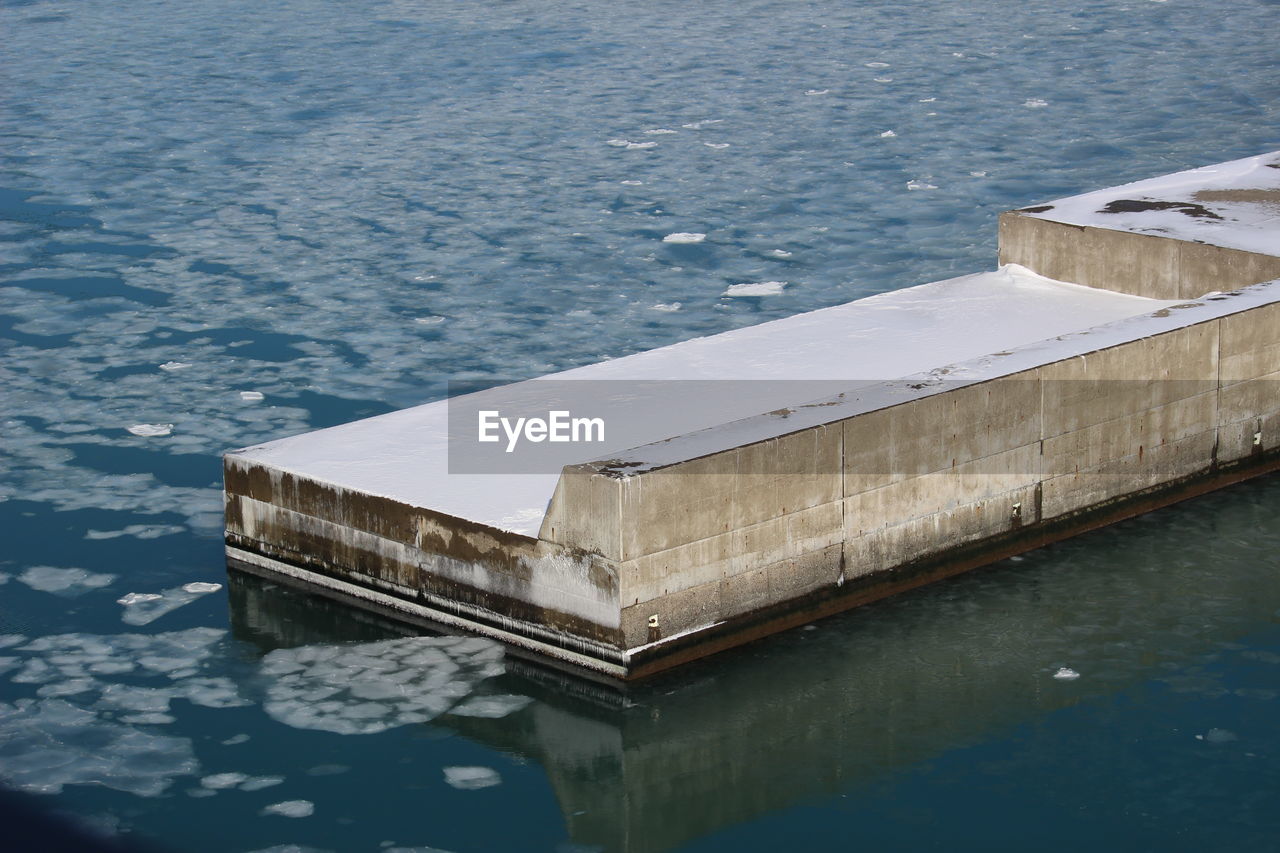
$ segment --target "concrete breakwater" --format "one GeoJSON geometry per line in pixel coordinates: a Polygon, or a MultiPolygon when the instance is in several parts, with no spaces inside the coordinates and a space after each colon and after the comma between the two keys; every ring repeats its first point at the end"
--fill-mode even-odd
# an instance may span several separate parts
{"type": "Polygon", "coordinates": [[[1280,151],[1014,211],[1000,218],[1000,270],[916,287],[591,366],[537,381],[433,404],[237,451],[224,459],[228,555],[234,564],[422,623],[467,627],[530,652],[615,678],[633,678],[1280,467],[1280,151]],[[468,434],[452,425],[507,403],[563,402],[565,382],[579,385],[610,413],[602,445],[566,443],[527,467],[460,452],[468,434]]]}

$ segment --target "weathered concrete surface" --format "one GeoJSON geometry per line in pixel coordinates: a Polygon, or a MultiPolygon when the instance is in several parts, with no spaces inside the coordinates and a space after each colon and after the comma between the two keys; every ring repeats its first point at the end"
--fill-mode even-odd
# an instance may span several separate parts
{"type": "Polygon", "coordinates": [[[1016,263],[1055,279],[1126,293],[1162,299],[1194,299],[1212,290],[1226,291],[1280,277],[1280,151],[1113,187],[1003,213],[999,222],[999,263],[1016,263]]]}
{"type": "Polygon", "coordinates": [[[1266,275],[1280,258],[1248,251],[1011,214],[1002,221],[1002,245],[1043,274],[1093,276],[1128,292],[1186,300],[1139,316],[932,370],[915,381],[881,383],[624,452],[607,460],[565,466],[535,538],[275,468],[269,461],[231,453],[226,460],[227,543],[233,557],[333,593],[422,619],[465,626],[537,653],[618,678],[641,677],[666,667],[1280,467],[1280,281],[1238,289],[1241,276],[1266,275]]]}
{"type": "Polygon", "coordinates": [[[1226,291],[1280,277],[1280,245],[1274,255],[1252,252],[1104,228],[1063,223],[1010,210],[999,217],[999,263],[1018,263],[1052,278],[1156,299],[1193,299],[1213,290],[1226,291]]]}

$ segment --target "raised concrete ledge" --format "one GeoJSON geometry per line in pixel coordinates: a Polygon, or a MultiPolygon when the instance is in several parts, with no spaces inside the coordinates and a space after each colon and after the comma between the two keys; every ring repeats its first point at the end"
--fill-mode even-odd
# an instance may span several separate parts
{"type": "Polygon", "coordinates": [[[1018,263],[1052,278],[1158,299],[1189,299],[1201,296],[1206,289],[1228,290],[1280,277],[1280,151],[1113,187],[1003,213],[999,222],[999,263],[1018,263]]]}
{"type": "MultiPolygon", "coordinates": [[[[733,364],[746,380],[795,349],[783,379],[824,369],[837,384],[850,373],[831,370],[823,336],[832,336],[851,363],[880,355],[881,379],[858,372],[833,394],[802,396],[798,385],[775,388],[768,408],[753,398],[726,412],[686,405],[698,395],[675,393],[671,418],[644,421],[644,441],[613,447],[594,462],[570,457],[557,473],[455,476],[445,464],[444,404],[435,404],[236,452],[226,458],[227,542],[231,558],[321,592],[434,623],[471,628],[532,653],[611,677],[634,678],[797,624],[1280,467],[1280,280],[1241,285],[1222,271],[1256,270],[1248,249],[1214,246],[1228,261],[1180,264],[1202,244],[1017,214],[1008,229],[1032,263],[1057,263],[1069,250],[1037,248],[1040,233],[1072,236],[1091,264],[1138,270],[1115,283],[1140,296],[1111,294],[1044,279],[1018,268],[930,285],[580,369],[580,378],[675,379],[733,364]],[[917,336],[903,341],[885,316],[946,317],[952,296],[966,301],[965,326],[926,351],[944,325],[906,324],[917,336]],[[1178,263],[1145,280],[1145,262],[1132,265],[1130,240],[1153,241],[1178,263]],[[995,321],[1008,300],[1021,312],[1012,330],[995,321]],[[1156,302],[1147,291],[1172,283],[1174,298],[1156,302]],[[894,370],[895,352],[914,368],[894,370]]],[[[1150,210],[1185,218],[1185,209],[1172,202],[1150,210]]],[[[1251,241],[1280,223],[1258,220],[1251,241]]]]}

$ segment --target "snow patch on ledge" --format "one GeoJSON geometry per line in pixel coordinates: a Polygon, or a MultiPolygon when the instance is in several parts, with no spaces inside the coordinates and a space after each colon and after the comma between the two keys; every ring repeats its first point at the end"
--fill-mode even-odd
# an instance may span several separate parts
{"type": "Polygon", "coordinates": [[[1207,244],[1280,257],[1280,150],[1242,159],[1143,180],[1033,206],[1019,211],[1024,215],[1067,224],[1133,232],[1207,244]]]}

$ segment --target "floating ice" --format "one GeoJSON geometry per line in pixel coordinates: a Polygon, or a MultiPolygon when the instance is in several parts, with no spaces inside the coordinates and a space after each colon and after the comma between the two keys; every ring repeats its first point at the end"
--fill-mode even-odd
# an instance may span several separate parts
{"type": "Polygon", "coordinates": [[[682,306],[682,302],[674,302],[670,303],[658,303],[652,306],[651,309],[662,312],[678,312],[682,306]]]}
{"type": "Polygon", "coordinates": [[[251,777],[245,774],[237,772],[227,772],[206,776],[200,780],[200,784],[204,787],[209,789],[218,790],[234,787],[246,781],[251,777]]]}
{"type": "Polygon", "coordinates": [[[101,588],[110,585],[116,578],[115,574],[95,573],[79,568],[58,568],[46,566],[37,566],[26,569],[17,579],[33,589],[56,594],[77,595],[89,590],[101,588]]]}
{"type": "Polygon", "coordinates": [[[340,764],[326,764],[314,766],[308,770],[307,774],[311,776],[321,776],[338,775],[347,772],[351,769],[349,766],[340,764]]]}
{"type": "Polygon", "coordinates": [[[1233,732],[1229,730],[1218,728],[1212,728],[1202,737],[1207,743],[1219,744],[1231,742],[1238,740],[1238,736],[1233,732]]]}
{"type": "Polygon", "coordinates": [[[707,147],[714,149],[724,149],[730,147],[730,143],[716,143],[704,142],[703,144],[707,147]]]}
{"type": "Polygon", "coordinates": [[[887,130],[879,134],[880,138],[895,138],[897,135],[895,131],[891,130],[887,130]]]}
{"type": "Polygon", "coordinates": [[[314,804],[307,800],[289,800],[266,806],[260,811],[260,815],[276,815],[293,818],[310,817],[314,812],[314,804]]]}
{"type": "Polygon", "coordinates": [[[937,186],[922,180],[915,180],[913,179],[907,183],[907,189],[912,191],[919,190],[933,190],[938,188],[937,186]]]}
{"type": "Polygon", "coordinates": [[[205,595],[221,589],[221,584],[197,582],[185,584],[181,587],[165,590],[161,593],[130,593],[117,601],[126,608],[121,618],[127,624],[138,626],[145,625],[205,595]]]}
{"type": "Polygon", "coordinates": [[[882,61],[873,61],[864,63],[866,68],[881,69],[890,67],[890,64],[882,61]]]}
{"type": "MultiPolygon", "coordinates": [[[[132,672],[140,668],[144,673],[172,677],[173,672],[197,667],[212,654],[212,646],[223,638],[226,630],[209,628],[194,628],[187,630],[150,635],[126,634],[106,636],[87,634],[69,634],[41,637],[18,647],[18,651],[36,654],[27,662],[22,673],[13,679],[28,683],[37,683],[83,676],[86,671],[98,674],[132,672]]],[[[208,680],[225,686],[231,683],[221,680],[208,680]]]]}
{"type": "Polygon", "coordinates": [[[775,257],[782,258],[787,258],[792,257],[793,253],[782,249],[773,249],[770,254],[775,257]]]}
{"type": "Polygon", "coordinates": [[[522,709],[532,702],[531,698],[523,696],[507,695],[488,695],[473,697],[453,708],[450,713],[457,716],[484,718],[501,718],[522,709]]]}
{"type": "Polygon", "coordinates": [[[239,786],[241,790],[248,791],[255,791],[281,784],[286,780],[281,776],[262,776],[249,778],[239,786]]]}
{"type": "Polygon", "coordinates": [[[892,82],[894,78],[886,76],[882,76],[873,78],[875,82],[885,83],[892,82]]]}
{"type": "Polygon", "coordinates": [[[477,683],[504,671],[501,645],[481,638],[441,637],[410,637],[359,644],[306,646],[272,651],[262,659],[260,671],[270,681],[263,707],[272,718],[296,728],[321,730],[344,734],[367,734],[434,719],[468,696],[477,683]]]}
{"type": "Polygon", "coordinates": [[[414,318],[414,322],[420,325],[436,325],[445,321],[446,317],[435,315],[428,315],[414,318]]]}
{"type": "Polygon", "coordinates": [[[758,297],[782,294],[788,283],[780,281],[766,281],[767,282],[733,284],[729,286],[722,295],[729,297],[758,297]]]}
{"type": "Polygon", "coordinates": [[[1080,674],[1076,671],[1067,667],[1061,667],[1054,673],[1053,678],[1060,680],[1074,680],[1080,677],[1080,674]]]}
{"type": "Polygon", "coordinates": [[[264,393],[257,391],[240,391],[239,396],[242,401],[251,402],[256,402],[264,399],[264,393]]]}
{"type": "Polygon", "coordinates": [[[819,90],[813,89],[809,89],[811,90],[806,90],[804,94],[807,96],[819,96],[829,94],[831,90],[829,89],[823,89],[819,90]]]}
{"type": "Polygon", "coordinates": [[[158,600],[163,598],[162,594],[150,593],[129,593],[116,601],[121,605],[132,606],[140,603],[158,600]]]}
{"type": "Polygon", "coordinates": [[[631,144],[628,140],[620,138],[614,138],[606,141],[606,144],[615,147],[626,147],[631,144]]]}
{"type": "Polygon", "coordinates": [[[192,364],[183,362],[173,361],[169,361],[159,365],[159,369],[170,372],[191,368],[192,364]]]}
{"type": "Polygon", "coordinates": [[[633,180],[624,180],[619,183],[628,186],[639,186],[643,185],[643,181],[633,180]]]}
{"type": "Polygon", "coordinates": [[[969,175],[973,177],[987,177],[989,172],[980,170],[970,171],[969,175]]]}
{"type": "Polygon", "coordinates": [[[87,692],[96,688],[97,684],[92,678],[76,678],[47,684],[37,690],[37,695],[44,697],[72,696],[87,692]]]}
{"type": "Polygon", "coordinates": [[[173,723],[176,718],[169,714],[157,713],[141,713],[137,714],[125,715],[119,718],[120,722],[136,725],[161,725],[173,723]]]}
{"type": "Polygon", "coordinates": [[[221,745],[228,746],[241,744],[250,740],[250,735],[242,733],[221,741],[221,745]]]}
{"type": "Polygon", "coordinates": [[[84,538],[90,540],[106,540],[126,536],[131,536],[142,540],[152,539],[183,532],[186,528],[176,525],[154,525],[134,524],[119,530],[103,531],[91,529],[87,531],[84,538]]]}
{"type": "Polygon", "coordinates": [[[157,437],[170,435],[174,425],[171,423],[164,424],[152,423],[153,424],[144,423],[133,425],[127,428],[127,431],[134,435],[142,437],[157,437]]]}
{"type": "Polygon", "coordinates": [[[12,705],[0,702],[0,777],[11,786],[34,793],[59,793],[66,784],[96,784],[145,797],[161,795],[178,776],[194,774],[199,768],[189,739],[154,734],[118,724],[99,720],[94,713],[59,699],[20,699],[12,705]]]}
{"type": "Polygon", "coordinates": [[[477,766],[457,766],[443,768],[446,783],[455,788],[462,790],[472,790],[495,786],[501,783],[501,778],[497,771],[490,768],[477,766]]]}
{"type": "Polygon", "coordinates": [[[647,142],[628,142],[625,147],[628,150],[649,149],[657,147],[658,143],[653,141],[647,142]]]}
{"type": "Polygon", "coordinates": [[[663,237],[663,243],[688,244],[695,244],[703,242],[707,236],[705,233],[691,232],[674,232],[663,237]]]}
{"type": "Polygon", "coordinates": [[[666,135],[679,133],[675,129],[658,128],[646,130],[643,132],[648,135],[666,135]]]}
{"type": "Polygon", "coordinates": [[[1025,100],[1022,106],[1030,108],[1039,108],[1048,106],[1048,102],[1042,99],[1035,98],[1025,100]]]}
{"type": "Polygon", "coordinates": [[[701,129],[706,126],[714,124],[721,123],[724,119],[708,119],[696,122],[683,124],[682,127],[688,129],[701,129]]]}

